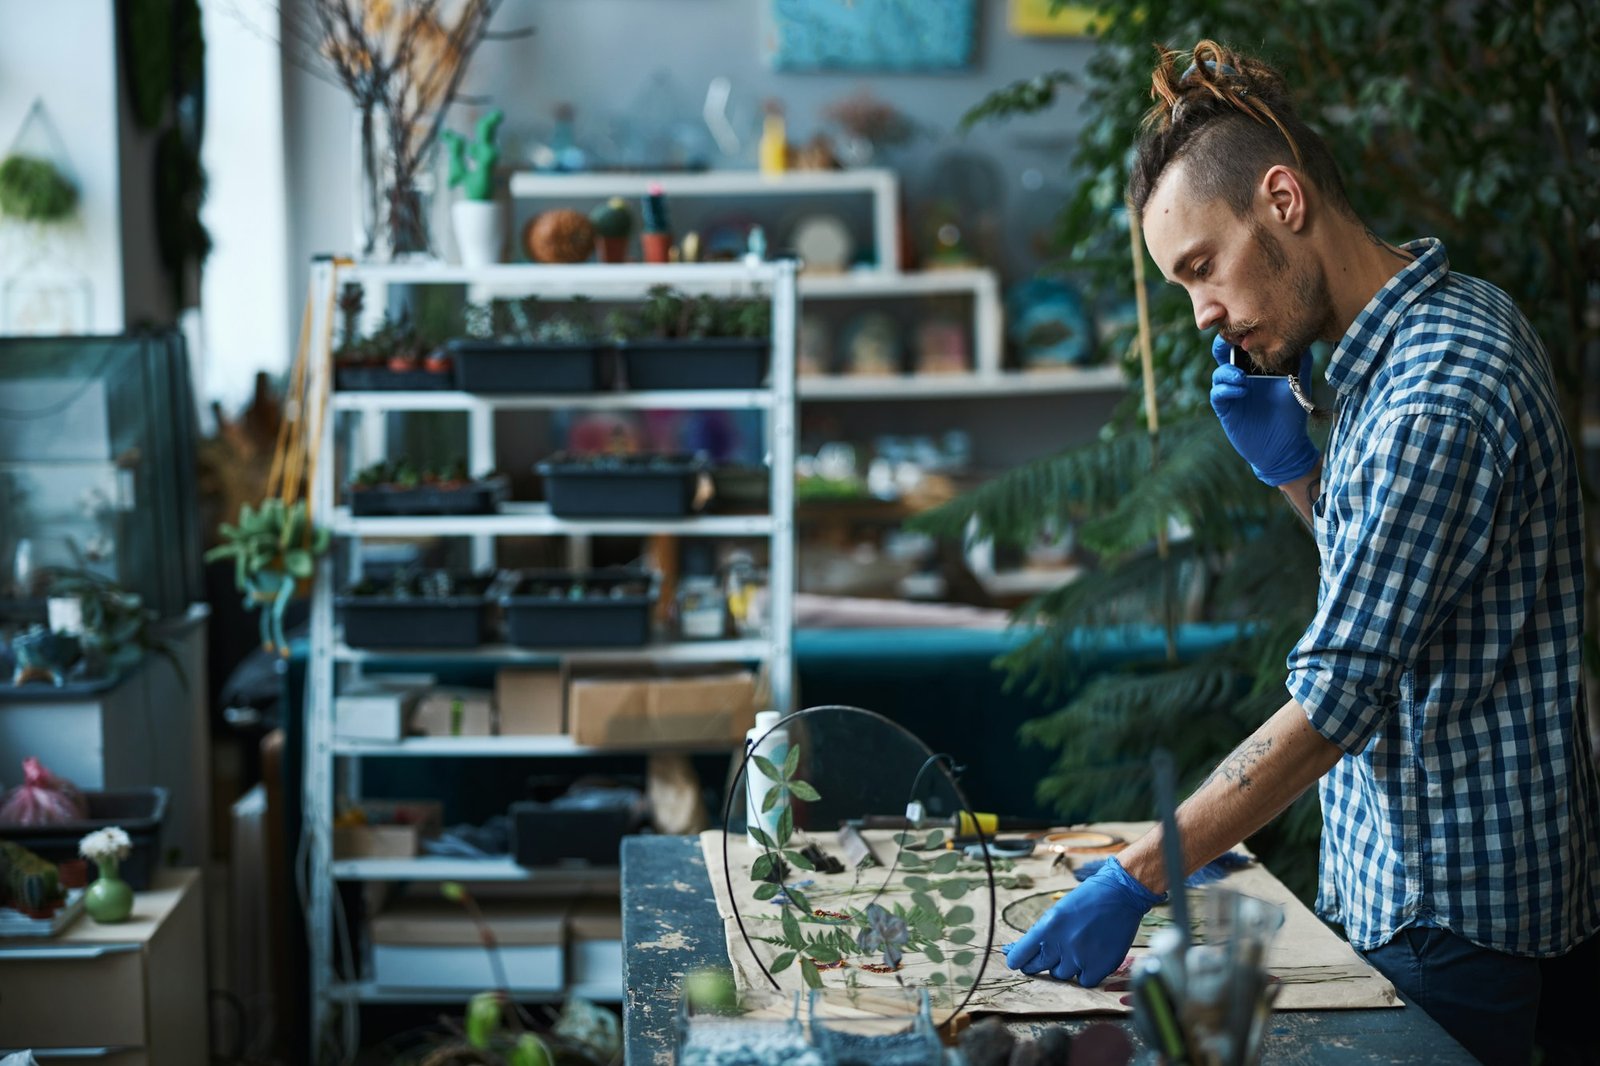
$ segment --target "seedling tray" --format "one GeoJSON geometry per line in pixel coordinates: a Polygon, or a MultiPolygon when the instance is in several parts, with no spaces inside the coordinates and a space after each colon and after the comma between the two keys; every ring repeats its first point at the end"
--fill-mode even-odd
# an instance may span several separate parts
{"type": "Polygon", "coordinates": [[[488,478],[450,486],[424,485],[409,488],[387,485],[352,487],[349,491],[351,514],[357,516],[469,515],[495,514],[507,493],[507,484],[504,478],[488,478]]]}
{"type": "Polygon", "coordinates": [[[622,456],[572,457],[558,453],[534,467],[545,480],[545,493],[552,513],[559,517],[681,517],[692,513],[698,480],[705,468],[700,460],[687,456],[622,456]]]}
{"type": "Polygon", "coordinates": [[[480,594],[443,597],[406,597],[344,594],[335,601],[342,619],[345,645],[363,648],[476,647],[486,643],[488,598],[480,594]]]}
{"type": "Polygon", "coordinates": [[[415,391],[452,389],[457,388],[454,367],[436,372],[423,369],[405,370],[392,370],[385,366],[337,366],[335,370],[335,388],[340,391],[415,391]]]}
{"type": "Polygon", "coordinates": [[[656,598],[650,573],[634,570],[583,571],[526,571],[513,589],[500,600],[505,614],[508,643],[518,646],[540,648],[605,647],[637,647],[649,642],[650,617],[656,598]],[[573,589],[581,589],[581,595],[573,596],[573,589]]]}
{"type": "Polygon", "coordinates": [[[764,339],[728,338],[626,341],[621,348],[628,387],[633,390],[671,390],[737,388],[760,388],[766,377],[770,342],[764,339]]]}
{"type": "Polygon", "coordinates": [[[461,390],[482,393],[583,393],[596,391],[601,387],[600,370],[601,346],[587,343],[571,344],[501,343],[489,341],[453,340],[448,344],[461,390]]]}
{"type": "Polygon", "coordinates": [[[146,891],[160,862],[160,834],[168,799],[167,789],[155,786],[112,791],[83,791],[89,812],[85,819],[38,826],[0,825],[0,839],[9,840],[50,861],[59,863],[79,858],[78,846],[84,836],[100,829],[116,826],[126,831],[132,846],[129,856],[120,864],[119,875],[136,891],[146,891]]]}

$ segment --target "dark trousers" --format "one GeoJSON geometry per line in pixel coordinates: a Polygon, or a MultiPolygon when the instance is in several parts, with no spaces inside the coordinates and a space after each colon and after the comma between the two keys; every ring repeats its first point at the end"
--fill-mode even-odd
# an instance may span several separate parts
{"type": "Polygon", "coordinates": [[[1407,1005],[1420,1008],[1486,1066],[1524,1066],[1537,1060],[1541,1066],[1597,1066],[1600,1062],[1600,934],[1563,956],[1541,959],[1512,956],[1481,947],[1445,929],[1410,926],[1381,947],[1363,953],[1368,962],[1392,982],[1407,1005]]]}

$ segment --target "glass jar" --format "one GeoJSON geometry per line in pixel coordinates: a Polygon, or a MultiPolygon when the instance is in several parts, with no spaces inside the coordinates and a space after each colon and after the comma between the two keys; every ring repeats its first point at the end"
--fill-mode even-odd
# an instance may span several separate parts
{"type": "Polygon", "coordinates": [[[737,635],[741,637],[759,637],[766,635],[768,624],[768,575],[765,569],[757,566],[749,554],[737,551],[729,557],[724,572],[724,586],[727,609],[737,635]]]}
{"type": "Polygon", "coordinates": [[[680,634],[683,639],[721,639],[725,632],[726,604],[722,591],[715,577],[710,575],[684,575],[680,581],[677,598],[677,612],[680,634]]]}

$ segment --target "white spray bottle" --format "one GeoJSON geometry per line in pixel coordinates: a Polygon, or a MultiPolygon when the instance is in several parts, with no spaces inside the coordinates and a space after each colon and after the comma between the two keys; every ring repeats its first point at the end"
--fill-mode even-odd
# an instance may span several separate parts
{"type": "MultiPolygon", "coordinates": [[[[782,715],[773,709],[756,713],[754,726],[746,735],[747,826],[761,828],[773,842],[777,843],[777,825],[781,813],[788,803],[788,795],[780,795],[777,803],[766,812],[761,809],[766,796],[779,782],[770,778],[759,769],[753,756],[760,755],[781,768],[788,753],[789,741],[788,731],[779,725],[782,715]]],[[[752,834],[746,834],[753,849],[764,847],[752,834]]]]}

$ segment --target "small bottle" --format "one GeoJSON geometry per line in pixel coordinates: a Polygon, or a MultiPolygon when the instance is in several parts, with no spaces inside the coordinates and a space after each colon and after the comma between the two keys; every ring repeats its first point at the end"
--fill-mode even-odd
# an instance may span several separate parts
{"type": "Polygon", "coordinates": [[[758,145],[759,171],[765,175],[779,175],[787,171],[788,153],[785,121],[782,106],[776,100],[768,100],[764,108],[763,130],[758,145]]]}
{"type": "MultiPolygon", "coordinates": [[[[753,756],[760,755],[780,768],[788,754],[789,738],[787,730],[780,725],[782,716],[776,709],[757,712],[754,726],[747,734],[745,748],[748,758],[746,764],[747,802],[747,827],[759,826],[773,842],[777,843],[777,827],[780,815],[788,802],[787,796],[780,795],[777,803],[769,810],[763,812],[761,808],[768,792],[778,784],[759,769],[753,756]]],[[[751,847],[765,848],[754,836],[747,834],[751,847]]]]}

